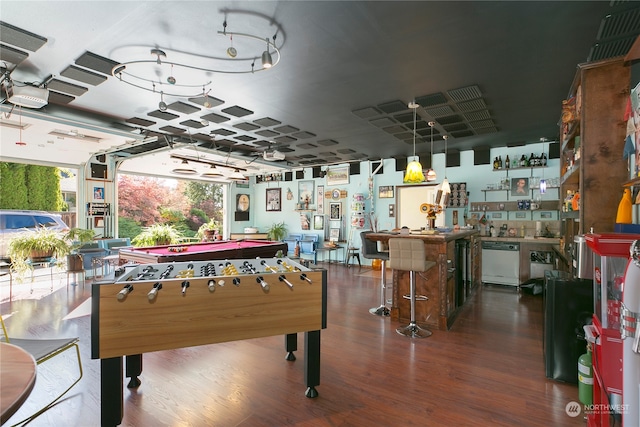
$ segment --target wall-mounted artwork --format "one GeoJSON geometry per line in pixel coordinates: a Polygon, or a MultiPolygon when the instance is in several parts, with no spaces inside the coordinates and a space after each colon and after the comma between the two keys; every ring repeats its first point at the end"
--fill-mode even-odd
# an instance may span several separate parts
{"type": "Polygon", "coordinates": [[[104,200],[104,187],[94,187],[93,195],[93,199],[96,200],[104,200]]]}
{"type": "Polygon", "coordinates": [[[511,178],[511,195],[516,196],[526,196],[530,195],[529,184],[529,178],[511,178]]]}
{"type": "Polygon", "coordinates": [[[316,196],[317,206],[317,210],[318,214],[324,214],[324,186],[322,185],[318,185],[317,188],[316,196]]]}
{"type": "Polygon", "coordinates": [[[281,211],[281,188],[266,188],[266,211],[281,211]]]}
{"type": "Polygon", "coordinates": [[[298,197],[299,197],[298,201],[306,206],[314,204],[314,181],[299,181],[298,186],[298,197]]]}
{"type": "Polygon", "coordinates": [[[392,186],[379,186],[379,198],[393,198],[394,196],[394,187],[392,186]]]}
{"type": "Polygon", "coordinates": [[[330,212],[329,216],[330,220],[339,220],[342,218],[341,211],[341,203],[339,202],[332,202],[329,204],[330,212]]]}
{"type": "Polygon", "coordinates": [[[313,226],[314,230],[324,230],[324,215],[314,215],[314,219],[313,226]]]}
{"type": "Polygon", "coordinates": [[[347,166],[331,167],[327,170],[326,176],[327,185],[343,185],[349,183],[349,165],[345,165],[347,166]]]}

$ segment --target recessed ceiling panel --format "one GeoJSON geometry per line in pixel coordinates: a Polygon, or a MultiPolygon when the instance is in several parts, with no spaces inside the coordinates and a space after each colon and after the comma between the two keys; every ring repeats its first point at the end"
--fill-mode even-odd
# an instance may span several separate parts
{"type": "Polygon", "coordinates": [[[286,146],[283,146],[278,148],[278,151],[280,151],[284,153],[290,153],[295,151],[295,150],[291,148],[286,146]]]}
{"type": "Polygon", "coordinates": [[[316,135],[312,133],[305,131],[300,131],[302,132],[297,132],[292,135],[294,137],[298,139],[306,139],[316,137],[316,135]]]}
{"type": "Polygon", "coordinates": [[[471,122],[474,121],[484,120],[489,119],[491,118],[490,114],[488,110],[480,110],[480,111],[465,113],[464,115],[467,120],[471,122]]]}
{"type": "Polygon", "coordinates": [[[111,75],[111,71],[118,63],[114,61],[95,54],[87,51],[75,60],[76,64],[89,69],[100,72],[107,75],[111,75]]]}
{"type": "Polygon", "coordinates": [[[289,133],[291,133],[299,131],[300,129],[288,125],[284,125],[273,129],[275,130],[275,131],[286,134],[289,133]]]}
{"type": "Polygon", "coordinates": [[[65,82],[54,78],[47,84],[47,88],[60,92],[76,96],[80,96],[87,92],[88,88],[81,86],[65,82]]]}
{"type": "Polygon", "coordinates": [[[459,109],[463,112],[470,112],[487,109],[487,105],[483,99],[476,99],[476,100],[458,103],[457,105],[459,109]]]}
{"type": "Polygon", "coordinates": [[[5,45],[0,43],[0,60],[9,63],[18,65],[28,57],[28,53],[5,45]]]}
{"type": "Polygon", "coordinates": [[[209,133],[216,135],[227,136],[236,134],[238,132],[233,131],[223,128],[219,128],[214,130],[213,130],[209,133]]]}
{"type": "Polygon", "coordinates": [[[387,103],[379,104],[377,107],[385,113],[391,114],[407,110],[408,108],[408,104],[399,100],[388,102],[387,103]]]}
{"type": "Polygon", "coordinates": [[[223,104],[225,102],[222,100],[214,97],[208,96],[198,96],[200,97],[196,97],[188,98],[188,101],[201,106],[204,108],[211,108],[216,107],[223,104]],[[205,106],[205,102],[206,103],[210,104],[207,106],[205,106]]]}
{"type": "Polygon", "coordinates": [[[477,85],[473,85],[465,87],[451,90],[447,92],[450,98],[455,102],[460,102],[467,101],[483,97],[482,96],[482,93],[477,85]]]}
{"type": "Polygon", "coordinates": [[[264,127],[268,127],[277,125],[281,124],[281,122],[277,120],[273,119],[269,117],[265,117],[260,119],[254,120],[254,123],[264,127]]]}
{"type": "Polygon", "coordinates": [[[33,52],[37,51],[40,48],[48,41],[46,38],[0,21],[0,41],[13,46],[33,52]]]}
{"type": "Polygon", "coordinates": [[[170,104],[168,104],[167,108],[185,114],[192,114],[200,111],[200,108],[194,106],[183,102],[177,101],[179,102],[174,102],[170,104]]]}
{"type": "Polygon", "coordinates": [[[167,121],[169,121],[180,117],[178,115],[164,111],[156,110],[149,113],[147,114],[150,116],[158,118],[167,121]]]}
{"type": "Polygon", "coordinates": [[[223,109],[222,108],[222,112],[237,117],[243,117],[255,113],[252,111],[239,106],[233,106],[223,109]]]}
{"type": "Polygon", "coordinates": [[[296,145],[296,148],[308,149],[312,149],[317,148],[317,145],[309,143],[304,143],[296,145]]]}
{"type": "Polygon", "coordinates": [[[192,120],[193,119],[190,119],[180,122],[181,125],[197,129],[199,129],[204,127],[207,126],[200,121],[192,120]]]}
{"type": "Polygon", "coordinates": [[[251,136],[245,135],[239,135],[232,138],[245,142],[255,141],[257,138],[251,136]]]}
{"type": "Polygon", "coordinates": [[[95,86],[100,84],[107,80],[106,76],[89,71],[73,65],[70,65],[61,72],[60,75],[66,78],[78,81],[95,86]]]}
{"type": "Polygon", "coordinates": [[[451,115],[453,116],[448,116],[442,117],[437,120],[437,122],[443,125],[461,122],[463,119],[461,116],[457,115],[451,115]]]}
{"type": "Polygon", "coordinates": [[[296,141],[296,139],[289,136],[282,136],[274,138],[274,141],[277,143],[291,143],[295,141],[296,141]]]}
{"type": "Polygon", "coordinates": [[[398,122],[403,123],[413,122],[414,118],[413,113],[403,113],[399,114],[396,114],[394,117],[398,122]]]}
{"type": "Polygon", "coordinates": [[[430,107],[438,105],[447,103],[447,99],[442,93],[438,92],[439,93],[435,93],[421,96],[415,99],[415,102],[424,108],[430,107]]]}
{"type": "Polygon", "coordinates": [[[210,113],[203,116],[201,116],[201,118],[214,123],[220,123],[231,120],[230,119],[230,118],[225,116],[219,115],[214,113],[210,113]]]}
{"type": "Polygon", "coordinates": [[[470,122],[470,125],[475,129],[490,127],[495,127],[495,122],[494,124],[493,120],[488,119],[490,120],[485,120],[470,122]]]}
{"type": "Polygon", "coordinates": [[[428,109],[425,110],[429,115],[435,118],[450,115],[455,113],[454,109],[449,105],[443,105],[441,106],[428,109]]]}
{"type": "Polygon", "coordinates": [[[254,132],[258,135],[263,137],[268,138],[274,137],[280,135],[280,133],[272,131],[273,130],[264,129],[266,130],[261,130],[254,132]]]}
{"type": "Polygon", "coordinates": [[[377,116],[382,114],[382,111],[375,107],[366,107],[364,108],[352,111],[352,113],[359,117],[363,119],[365,119],[377,116]]]}
{"type": "Polygon", "coordinates": [[[330,156],[334,156],[337,154],[334,152],[329,151],[327,152],[323,152],[317,153],[321,156],[326,157],[330,156]]]}
{"type": "Polygon", "coordinates": [[[455,124],[447,125],[443,126],[445,130],[445,131],[450,132],[458,131],[467,130],[469,129],[467,125],[464,123],[457,123],[455,124]]]}
{"type": "Polygon", "coordinates": [[[260,128],[260,127],[254,124],[246,122],[241,122],[243,123],[238,123],[234,125],[233,126],[233,127],[246,131],[253,131],[260,128]]]}
{"type": "Polygon", "coordinates": [[[391,126],[396,124],[396,121],[389,117],[381,117],[383,118],[373,119],[375,120],[370,120],[369,123],[377,127],[383,128],[386,127],[391,126]]]}
{"type": "Polygon", "coordinates": [[[53,91],[49,91],[49,96],[48,101],[49,103],[58,104],[66,104],[71,102],[76,99],[74,98],[76,97],[72,96],[53,91]]]}
{"type": "Polygon", "coordinates": [[[325,139],[323,140],[317,141],[318,144],[322,146],[328,146],[340,144],[337,141],[329,139],[325,139]]]}
{"type": "Polygon", "coordinates": [[[383,128],[384,131],[391,134],[394,134],[406,131],[408,129],[403,126],[397,125],[393,125],[395,126],[390,126],[383,128]]]}
{"type": "Polygon", "coordinates": [[[351,154],[357,152],[351,149],[345,148],[343,149],[338,149],[337,152],[341,154],[351,154]]]}
{"type": "Polygon", "coordinates": [[[130,118],[125,120],[126,122],[145,127],[148,127],[156,124],[156,122],[148,120],[142,118],[134,117],[135,118],[130,118]]]}
{"type": "Polygon", "coordinates": [[[184,129],[168,125],[170,126],[166,126],[160,127],[160,131],[161,130],[168,133],[184,133],[185,131],[185,129],[184,129]]]}

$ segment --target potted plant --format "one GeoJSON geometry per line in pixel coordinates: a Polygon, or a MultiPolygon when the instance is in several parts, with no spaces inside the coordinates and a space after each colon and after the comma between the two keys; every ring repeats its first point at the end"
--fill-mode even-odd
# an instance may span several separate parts
{"type": "Polygon", "coordinates": [[[50,230],[44,227],[40,227],[34,231],[27,233],[21,233],[9,241],[8,255],[11,260],[12,268],[16,273],[19,279],[28,271],[32,270],[31,262],[40,262],[46,260],[63,260],[70,250],[70,245],[65,235],[57,231],[50,230]]]}
{"type": "Polygon", "coordinates": [[[222,236],[221,231],[221,224],[216,220],[212,218],[206,223],[199,227],[197,234],[201,239],[209,240],[213,240],[217,234],[221,240],[222,236]]]}
{"type": "Polygon", "coordinates": [[[270,226],[267,230],[268,236],[270,240],[275,241],[282,241],[287,233],[287,225],[283,222],[275,223],[270,226]]]}
{"type": "Polygon", "coordinates": [[[165,245],[177,243],[182,236],[180,232],[172,225],[168,224],[154,224],[143,229],[143,231],[131,240],[132,245],[137,247],[150,246],[165,245]]]}
{"type": "Polygon", "coordinates": [[[87,243],[92,242],[95,237],[95,233],[94,230],[73,227],[65,234],[65,238],[69,243],[69,253],[66,258],[67,262],[67,271],[73,271],[75,272],[83,270],[83,260],[82,256],[78,251],[87,243]]]}

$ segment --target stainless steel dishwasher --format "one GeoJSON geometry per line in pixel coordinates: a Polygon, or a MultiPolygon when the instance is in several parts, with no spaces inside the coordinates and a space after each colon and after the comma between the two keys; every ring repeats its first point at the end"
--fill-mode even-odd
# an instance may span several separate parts
{"type": "Polygon", "coordinates": [[[482,283],[489,283],[514,286],[519,286],[519,277],[520,263],[519,252],[520,246],[518,242],[482,241],[482,283]]]}

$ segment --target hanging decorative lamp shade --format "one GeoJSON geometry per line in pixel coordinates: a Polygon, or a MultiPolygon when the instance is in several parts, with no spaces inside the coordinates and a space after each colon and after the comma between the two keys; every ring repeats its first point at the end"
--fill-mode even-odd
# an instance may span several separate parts
{"type": "Polygon", "coordinates": [[[429,182],[435,181],[437,179],[437,175],[434,169],[433,168],[433,128],[435,124],[435,122],[431,121],[428,123],[431,129],[431,166],[427,172],[426,180],[429,182]]]}
{"type": "Polygon", "coordinates": [[[413,156],[409,157],[407,167],[404,178],[403,183],[420,183],[426,181],[422,170],[422,166],[419,161],[419,157],[415,155],[416,124],[417,111],[416,111],[419,106],[416,102],[412,102],[407,105],[414,110],[413,115],[413,120],[414,124],[413,131],[413,156]]]}

